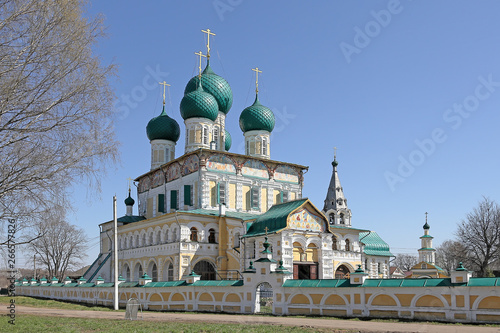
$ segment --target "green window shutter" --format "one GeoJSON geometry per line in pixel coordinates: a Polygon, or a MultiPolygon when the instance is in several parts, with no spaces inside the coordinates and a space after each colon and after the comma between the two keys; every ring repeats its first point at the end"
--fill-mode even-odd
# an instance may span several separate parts
{"type": "Polygon", "coordinates": [[[163,194],[158,194],[158,203],[157,208],[158,206],[158,212],[160,212],[164,213],[165,211],[165,195],[163,194]]]}
{"type": "Polygon", "coordinates": [[[220,197],[220,183],[217,183],[216,193],[217,197],[217,201],[216,202],[218,206],[221,202],[220,201],[221,198],[220,197]]]}
{"type": "Polygon", "coordinates": [[[178,209],[178,197],[177,190],[172,190],[171,193],[170,208],[173,209],[178,209]]]}
{"type": "Polygon", "coordinates": [[[192,205],[191,198],[191,190],[192,186],[190,185],[184,185],[184,204],[189,206],[192,205]]]}

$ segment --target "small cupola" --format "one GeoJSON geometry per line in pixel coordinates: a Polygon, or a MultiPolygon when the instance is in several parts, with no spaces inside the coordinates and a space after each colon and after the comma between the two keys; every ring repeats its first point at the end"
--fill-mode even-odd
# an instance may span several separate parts
{"type": "Polygon", "coordinates": [[[146,127],[146,132],[151,145],[151,170],[155,169],[164,164],[174,159],[175,157],[175,146],[180,136],[180,128],[178,123],[172,118],[167,115],[165,108],[165,87],[169,85],[165,82],[159,83],[164,85],[163,98],[163,106],[161,114],[149,121],[146,127]]]}
{"type": "Polygon", "coordinates": [[[275,118],[273,112],[267,107],[261,104],[258,97],[258,74],[262,72],[257,68],[251,70],[256,71],[256,95],[254,103],[250,106],[244,109],[240,115],[239,122],[240,127],[245,137],[245,151],[246,155],[270,159],[270,136],[275,124],[275,118]]]}
{"type": "Polygon", "coordinates": [[[135,204],[135,200],[131,197],[131,190],[129,187],[129,191],[128,196],[124,201],[124,202],[126,206],[126,216],[132,216],[133,214],[133,205],[135,204]]]}

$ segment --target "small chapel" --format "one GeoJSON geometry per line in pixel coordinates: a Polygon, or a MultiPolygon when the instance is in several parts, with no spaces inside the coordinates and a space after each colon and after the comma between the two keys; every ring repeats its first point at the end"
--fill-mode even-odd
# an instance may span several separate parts
{"type": "Polygon", "coordinates": [[[231,135],[226,129],[226,121],[235,121],[229,112],[233,101],[233,92],[228,82],[214,71],[210,64],[210,39],[216,34],[206,29],[207,50],[205,55],[199,52],[199,73],[188,80],[180,104],[180,114],[184,120],[182,141],[180,125],[165,111],[165,88],[167,84],[163,81],[163,109],[145,125],[147,138],[151,146],[151,161],[149,170],[133,180],[138,190],[133,200],[131,188],[125,201],[126,215],[118,218],[118,248],[113,248],[113,220],[100,224],[100,254],[83,277],[88,281],[94,281],[99,277],[107,281],[113,281],[113,251],[117,251],[120,278],[127,281],[137,281],[146,274],[154,282],[183,280],[190,274],[200,275],[202,280],[242,280],[242,272],[252,269],[254,261],[260,260],[264,246],[271,261],[280,262],[281,270],[297,279],[348,279],[360,265],[369,278],[388,278],[392,254],[388,245],[375,231],[355,228],[338,172],[339,163],[334,153],[331,176],[322,210],[303,195],[304,174],[308,167],[300,164],[273,160],[271,156],[271,136],[275,123],[274,113],[259,98],[258,82],[260,69],[251,69],[256,73],[255,101],[237,115],[245,144],[244,154],[231,152],[231,135]],[[184,145],[184,151],[179,153],[178,142],[184,145]],[[203,58],[207,62],[202,69],[203,58]]]}

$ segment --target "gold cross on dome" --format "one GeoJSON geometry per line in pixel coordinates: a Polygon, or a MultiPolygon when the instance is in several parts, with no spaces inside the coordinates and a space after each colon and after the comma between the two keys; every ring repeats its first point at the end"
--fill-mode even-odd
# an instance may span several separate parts
{"type": "Polygon", "coordinates": [[[131,189],[131,182],[133,179],[129,177],[130,178],[127,178],[128,182],[129,192],[131,189]]]}
{"type": "Polygon", "coordinates": [[[201,30],[202,32],[207,34],[207,59],[211,58],[210,57],[210,35],[215,36],[216,34],[211,32],[211,30],[209,29],[205,30],[201,30]]]}
{"type": "Polygon", "coordinates": [[[334,160],[336,160],[336,157],[337,147],[332,148],[334,149],[334,160]]]}
{"type": "MultiPolygon", "coordinates": [[[[168,85],[170,87],[171,85],[166,83],[166,81],[162,81],[164,82],[159,82],[160,85],[163,85],[163,105],[165,105],[165,90],[168,85]]],[[[130,177],[129,180],[131,180],[130,177]]]]}
{"type": "Polygon", "coordinates": [[[268,233],[268,227],[266,226],[264,229],[265,231],[266,237],[268,233]]]}
{"type": "Polygon", "coordinates": [[[426,215],[425,219],[426,217],[426,222],[427,224],[427,220],[428,212],[425,212],[425,217],[426,215]]]}
{"type": "Polygon", "coordinates": [[[251,70],[256,72],[256,93],[258,93],[258,77],[259,73],[262,73],[261,69],[260,71],[258,67],[255,68],[251,70]]]}
{"type": "Polygon", "coordinates": [[[208,57],[205,55],[200,51],[199,52],[195,52],[195,54],[199,56],[199,76],[201,76],[202,70],[201,64],[202,60],[202,57],[208,57]]]}

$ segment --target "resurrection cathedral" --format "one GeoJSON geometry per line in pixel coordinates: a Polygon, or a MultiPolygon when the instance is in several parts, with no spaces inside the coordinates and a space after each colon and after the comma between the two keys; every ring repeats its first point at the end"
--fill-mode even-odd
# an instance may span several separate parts
{"type": "MultiPolygon", "coordinates": [[[[255,102],[239,113],[239,124],[245,140],[245,155],[230,152],[232,136],[226,131],[225,121],[235,121],[229,113],[233,100],[233,93],[227,81],[215,73],[210,64],[210,49],[208,41],[205,70],[201,70],[201,51],[200,56],[200,74],[188,80],[180,106],[180,113],[184,121],[184,137],[179,141],[181,134],[180,125],[165,112],[165,97],[161,113],[147,124],[146,133],[151,145],[151,169],[136,178],[138,209],[134,212],[135,201],[130,194],[125,200],[126,215],[118,218],[118,263],[120,276],[127,281],[137,281],[146,274],[154,281],[170,281],[181,280],[193,273],[200,275],[202,280],[242,280],[242,272],[253,269],[253,262],[259,260],[265,243],[271,261],[282,261],[281,268],[295,279],[336,279],[348,278],[360,264],[370,278],[387,278],[389,274],[389,260],[393,257],[387,244],[373,231],[354,228],[351,223],[352,215],[339,180],[337,159],[332,162],[332,175],[322,211],[303,195],[303,176],[308,167],[298,164],[272,160],[271,155],[271,135],[276,121],[271,109],[260,103],[258,92],[258,68],[254,69],[257,76],[255,102]],[[178,142],[184,143],[183,155],[175,154],[178,142]]],[[[100,225],[100,254],[83,277],[90,282],[100,277],[107,281],[113,281],[113,220],[100,225]]]]}

